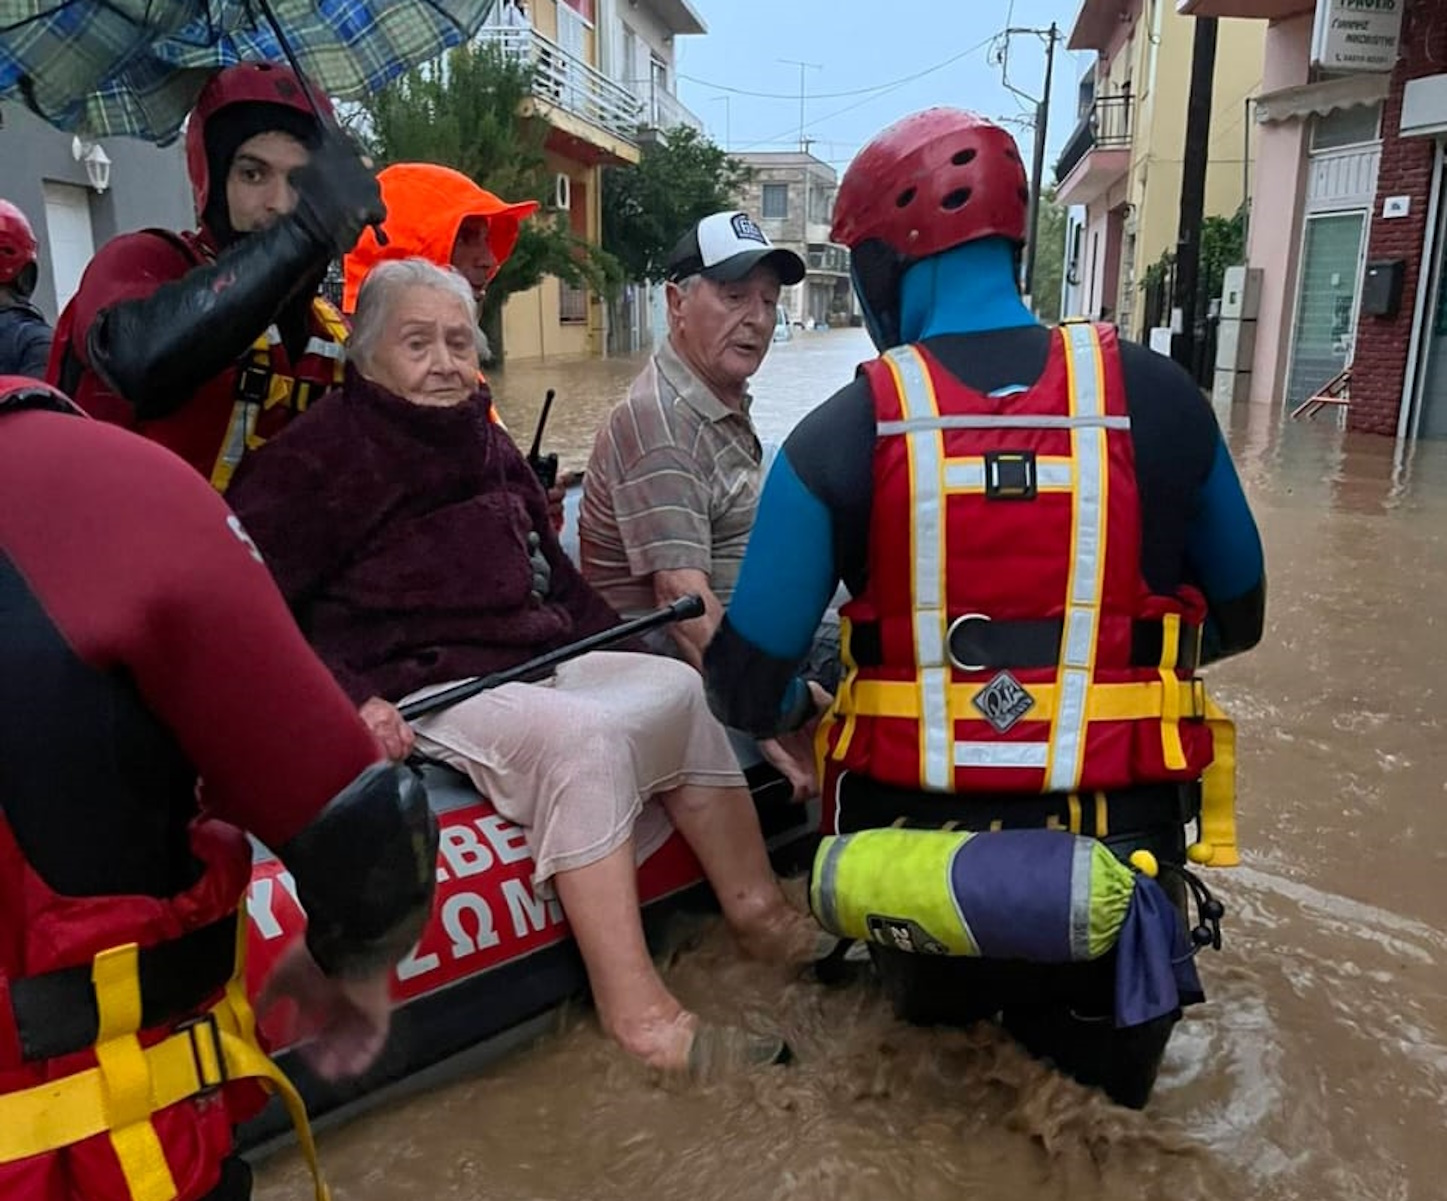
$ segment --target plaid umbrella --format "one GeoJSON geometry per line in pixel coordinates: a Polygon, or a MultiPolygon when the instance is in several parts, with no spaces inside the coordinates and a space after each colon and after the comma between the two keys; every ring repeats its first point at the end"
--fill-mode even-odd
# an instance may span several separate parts
{"type": "Polygon", "coordinates": [[[281,61],[291,57],[321,90],[339,99],[356,99],[377,90],[398,75],[472,36],[486,20],[496,0],[0,0],[0,99],[18,99],[53,126],[92,137],[129,135],[164,144],[175,138],[207,78],[218,68],[244,61],[281,61]]]}

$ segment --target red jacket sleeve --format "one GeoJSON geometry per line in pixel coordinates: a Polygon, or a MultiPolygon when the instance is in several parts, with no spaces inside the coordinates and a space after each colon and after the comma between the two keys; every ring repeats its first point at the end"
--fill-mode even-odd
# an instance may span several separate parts
{"type": "Polygon", "coordinates": [[[382,755],[348,699],[307,645],[239,521],[202,478],[170,451],[100,422],[47,414],[23,414],[9,420],[29,423],[24,456],[0,454],[2,469],[34,478],[14,481],[32,501],[24,514],[11,514],[8,537],[45,546],[45,553],[28,556],[49,606],[79,655],[97,668],[128,672],[147,705],[170,730],[202,778],[201,800],[208,810],[275,847],[289,840],[366,767],[382,755]],[[58,476],[65,483],[65,499],[47,507],[44,494],[58,476]]]}
{"type": "Polygon", "coordinates": [[[121,302],[149,297],[163,285],[182,278],[196,265],[178,245],[155,233],[141,231],[113,238],[98,251],[85,270],[72,303],[73,351],[84,365],[89,366],[86,343],[90,328],[103,310],[121,302]]]}

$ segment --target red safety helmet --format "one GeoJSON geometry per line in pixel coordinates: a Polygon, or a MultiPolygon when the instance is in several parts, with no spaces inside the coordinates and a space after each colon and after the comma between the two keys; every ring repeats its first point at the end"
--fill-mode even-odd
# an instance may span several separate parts
{"type": "Polygon", "coordinates": [[[206,136],[207,123],[222,110],[238,104],[255,103],[281,105],[313,119],[319,111],[328,122],[336,123],[330,99],[318,89],[303,80],[288,67],[272,63],[250,62],[227,67],[216,73],[205,85],[192,111],[186,133],[187,166],[198,216],[205,213],[211,185],[206,136]]]}
{"type": "Polygon", "coordinates": [[[993,122],[967,111],[937,107],[908,116],[885,129],[863,148],[846,171],[835,200],[831,240],[850,249],[855,286],[867,315],[871,334],[882,349],[897,343],[899,291],[904,272],[910,264],[972,241],[999,236],[1020,245],[1025,241],[1030,195],[1023,161],[1012,135],[993,122]]]}
{"type": "Polygon", "coordinates": [[[969,241],[1000,236],[1022,244],[1026,238],[1029,191],[1024,165],[1013,137],[1005,129],[973,113],[940,107],[913,114],[888,127],[863,148],[847,169],[834,206],[831,240],[852,249],[868,240],[880,240],[909,261],[930,256],[969,241]]]}
{"type": "Polygon", "coordinates": [[[0,199],[0,285],[12,285],[27,268],[35,265],[38,260],[38,243],[31,226],[23,212],[11,202],[0,199]]]}

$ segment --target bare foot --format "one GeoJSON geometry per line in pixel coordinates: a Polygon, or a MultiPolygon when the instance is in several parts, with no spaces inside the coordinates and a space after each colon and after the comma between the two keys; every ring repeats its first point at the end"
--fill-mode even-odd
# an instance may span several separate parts
{"type": "Polygon", "coordinates": [[[746,954],[761,961],[792,965],[804,965],[825,956],[838,940],[823,930],[812,917],[795,909],[781,896],[779,903],[744,926],[733,926],[733,933],[746,954]]]}

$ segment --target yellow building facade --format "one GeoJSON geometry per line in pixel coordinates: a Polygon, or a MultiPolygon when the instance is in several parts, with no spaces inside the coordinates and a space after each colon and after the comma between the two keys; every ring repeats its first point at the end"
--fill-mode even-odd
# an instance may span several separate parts
{"type": "MultiPolygon", "coordinates": [[[[576,236],[596,245],[602,241],[602,170],[639,162],[641,140],[678,123],[699,124],[675,102],[672,46],[674,34],[702,34],[706,27],[686,0],[529,0],[526,15],[500,6],[482,36],[533,67],[532,96],[525,102],[522,116],[546,126],[545,154],[549,180],[544,217],[564,218],[576,236]]],[[[573,288],[550,276],[535,288],[509,297],[503,312],[503,345],[508,359],[599,356],[606,352],[608,312],[603,297],[588,289],[573,288]]]]}
{"type": "MultiPolygon", "coordinates": [[[[1074,314],[1114,320],[1131,336],[1144,340],[1159,312],[1148,314],[1143,284],[1149,267],[1177,245],[1195,21],[1177,14],[1174,0],[1085,0],[1070,34],[1068,48],[1096,52],[1096,63],[1081,82],[1079,121],[1057,165],[1057,200],[1077,209],[1069,231],[1066,308],[1074,314]]],[[[1266,38],[1259,22],[1223,20],[1219,23],[1205,198],[1206,216],[1232,216],[1240,208],[1249,188],[1246,173],[1255,146],[1255,123],[1247,118],[1247,100],[1261,87],[1266,38]]]]}

